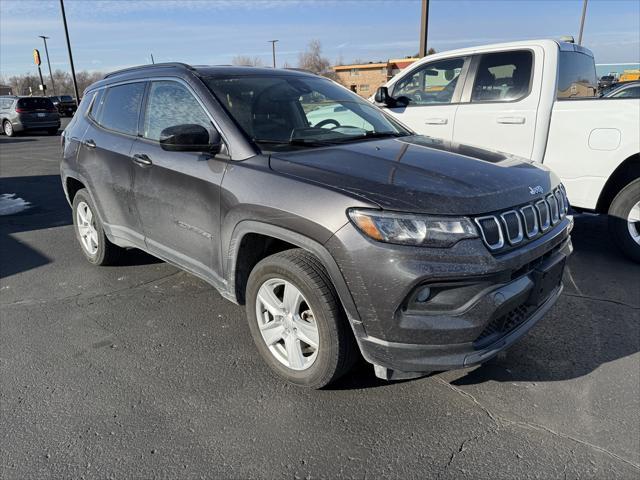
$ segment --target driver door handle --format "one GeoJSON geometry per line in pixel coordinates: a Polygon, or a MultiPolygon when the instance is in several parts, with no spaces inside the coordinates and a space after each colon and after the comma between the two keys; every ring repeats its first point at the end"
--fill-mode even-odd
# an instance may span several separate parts
{"type": "Polygon", "coordinates": [[[444,118],[430,118],[425,121],[425,124],[434,125],[445,125],[448,123],[448,119],[444,118]]]}
{"type": "Polygon", "coordinates": [[[145,154],[137,154],[133,155],[133,161],[137,164],[141,166],[148,166],[152,165],[152,162],[150,158],[145,154]]]}
{"type": "Polygon", "coordinates": [[[94,149],[92,148],[96,148],[96,144],[94,140],[90,139],[83,141],[83,145],[84,145],[89,148],[94,149]]]}

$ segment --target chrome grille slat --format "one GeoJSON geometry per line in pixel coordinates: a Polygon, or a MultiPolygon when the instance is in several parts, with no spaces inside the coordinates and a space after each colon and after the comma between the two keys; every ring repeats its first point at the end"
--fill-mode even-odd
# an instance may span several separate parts
{"type": "Polygon", "coordinates": [[[516,208],[476,218],[474,220],[477,225],[483,241],[490,251],[495,252],[511,247],[526,243],[544,234],[566,217],[569,209],[569,204],[564,187],[559,186],[545,196],[532,203],[516,208]]]}

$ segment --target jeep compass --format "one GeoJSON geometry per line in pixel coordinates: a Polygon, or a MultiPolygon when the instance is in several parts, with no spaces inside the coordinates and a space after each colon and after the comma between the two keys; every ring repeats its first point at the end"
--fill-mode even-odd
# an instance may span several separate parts
{"type": "Polygon", "coordinates": [[[63,136],[62,183],[72,209],[76,236],[85,258],[95,265],[113,264],[125,248],[140,248],[207,281],[229,300],[245,306],[251,334],[262,359],[279,375],[293,384],[319,388],[344,375],[360,354],[372,365],[377,376],[386,379],[414,378],[430,372],[466,367],[486,361],[521,338],[547,312],[561,294],[564,263],[571,251],[569,207],[563,186],[551,171],[516,157],[419,136],[345,88],[325,78],[301,71],[260,68],[158,64],[117,71],[89,87],[63,136]]]}

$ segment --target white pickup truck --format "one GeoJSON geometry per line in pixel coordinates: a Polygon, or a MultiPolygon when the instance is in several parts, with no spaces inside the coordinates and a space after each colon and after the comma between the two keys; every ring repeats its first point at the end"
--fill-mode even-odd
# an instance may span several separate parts
{"type": "Polygon", "coordinates": [[[416,132],[455,143],[468,144],[515,154],[544,164],[556,172],[566,187],[570,202],[575,209],[609,214],[610,232],[624,252],[636,261],[640,261],[640,99],[597,98],[597,80],[593,56],[590,51],[575,44],[550,40],[536,40],[475,47],[429,55],[401,72],[375,93],[374,101],[416,132]]]}

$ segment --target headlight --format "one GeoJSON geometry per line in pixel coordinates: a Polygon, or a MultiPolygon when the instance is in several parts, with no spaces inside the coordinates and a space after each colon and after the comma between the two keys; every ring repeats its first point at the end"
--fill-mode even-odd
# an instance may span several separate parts
{"type": "Polygon", "coordinates": [[[351,220],[362,233],[374,240],[389,243],[408,245],[417,245],[435,247],[450,247],[462,239],[478,237],[476,228],[468,218],[460,217],[456,218],[395,213],[373,210],[364,210],[352,209],[347,212],[351,220]]]}

